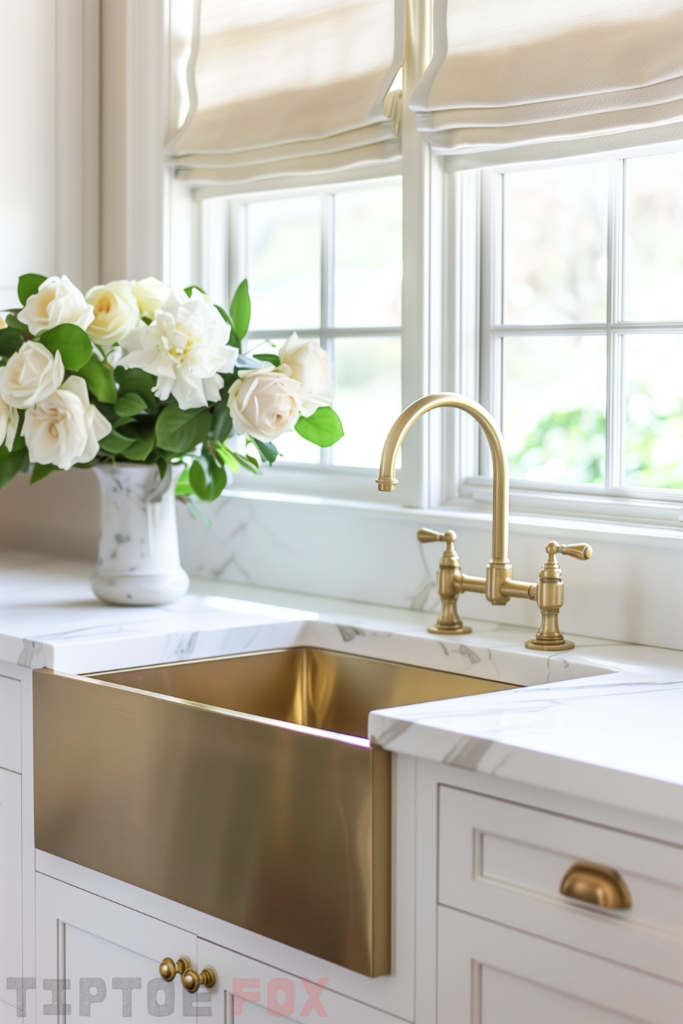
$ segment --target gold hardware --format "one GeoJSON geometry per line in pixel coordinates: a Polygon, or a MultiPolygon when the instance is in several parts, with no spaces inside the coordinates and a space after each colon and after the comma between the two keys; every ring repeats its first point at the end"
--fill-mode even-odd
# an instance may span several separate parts
{"type": "Polygon", "coordinates": [[[561,545],[551,541],[546,547],[548,558],[541,570],[536,591],[536,599],[542,614],[541,626],[535,638],[526,642],[525,646],[532,650],[555,651],[574,649],[574,642],[566,640],[559,628],[558,615],[564,601],[564,583],[562,579],[561,569],[556,557],[557,554],[565,554],[580,560],[588,560],[592,555],[592,548],[585,544],[561,545]]]}
{"type": "Polygon", "coordinates": [[[447,531],[443,534],[427,529],[420,529],[416,535],[420,543],[445,542],[447,546],[440,560],[437,576],[437,589],[441,602],[441,612],[436,623],[428,628],[428,632],[440,634],[466,634],[471,632],[471,627],[463,625],[457,611],[457,600],[461,592],[462,574],[460,563],[454,544],[457,535],[452,531],[447,531]]]}
{"type": "Polygon", "coordinates": [[[300,647],[289,649],[96,674],[94,679],[36,669],[34,680],[35,823],[38,848],[368,976],[387,974],[391,969],[391,753],[368,739],[368,714],[375,709],[512,689],[504,683],[347,654],[300,647]]]}
{"type": "Polygon", "coordinates": [[[165,981],[172,982],[178,973],[181,977],[191,966],[190,961],[185,958],[181,958],[176,961],[169,957],[165,957],[161,962],[159,966],[159,974],[165,981]]]}
{"type": "Polygon", "coordinates": [[[190,993],[196,992],[201,985],[208,989],[212,988],[216,983],[216,972],[211,968],[206,968],[199,973],[190,968],[184,971],[182,975],[182,983],[184,988],[190,993]]]}
{"type": "MultiPolygon", "coordinates": [[[[615,870],[592,864],[579,862],[575,864],[568,870],[561,883],[560,890],[561,894],[568,897],[605,908],[616,909],[628,909],[633,905],[628,887],[620,875],[615,870]]],[[[576,557],[586,557],[580,554],[576,557]]]]}
{"type": "MultiPolygon", "coordinates": [[[[550,568],[550,560],[543,567],[537,584],[513,580],[512,566],[508,557],[509,479],[508,462],[501,433],[495,421],[483,406],[461,395],[450,393],[436,393],[417,400],[400,414],[388,433],[382,453],[377,483],[379,491],[394,491],[398,482],[395,472],[398,451],[408,431],[421,416],[435,408],[454,407],[471,415],[483,430],[491,452],[493,478],[492,554],[484,577],[467,576],[461,572],[459,560],[453,548],[448,548],[439,566],[438,587],[442,602],[442,612],[436,626],[428,627],[429,632],[467,632],[457,614],[457,598],[464,592],[484,593],[488,601],[495,605],[504,605],[513,597],[536,600],[542,612],[541,628],[534,639],[525,646],[538,650],[567,650],[575,645],[563,637],[558,627],[558,614],[563,601],[563,585],[557,561],[550,568]],[[440,628],[442,622],[452,628],[440,628]]],[[[554,553],[563,553],[586,560],[593,553],[588,545],[557,545],[553,543],[554,553]]],[[[432,535],[434,531],[420,531],[417,538],[422,542],[447,539],[449,533],[432,535]]]]}

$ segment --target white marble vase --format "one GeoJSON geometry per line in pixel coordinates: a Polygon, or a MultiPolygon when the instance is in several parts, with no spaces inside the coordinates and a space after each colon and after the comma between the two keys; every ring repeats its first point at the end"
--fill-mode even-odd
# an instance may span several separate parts
{"type": "Polygon", "coordinates": [[[162,480],[156,465],[115,464],[95,466],[101,493],[101,525],[97,568],[92,578],[92,587],[97,597],[108,604],[140,606],[169,604],[185,594],[189,585],[189,577],[180,564],[175,501],[175,484],[183,467],[170,467],[162,480]]]}

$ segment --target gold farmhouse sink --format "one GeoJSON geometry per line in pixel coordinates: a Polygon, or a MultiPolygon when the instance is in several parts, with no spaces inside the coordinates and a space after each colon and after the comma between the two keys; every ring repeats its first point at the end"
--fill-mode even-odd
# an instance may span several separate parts
{"type": "Polygon", "coordinates": [[[391,971],[391,755],[366,739],[370,710],[510,688],[504,684],[309,647],[284,650],[104,673],[78,677],[42,670],[34,673],[36,846],[42,849],[372,977],[391,971]]]}

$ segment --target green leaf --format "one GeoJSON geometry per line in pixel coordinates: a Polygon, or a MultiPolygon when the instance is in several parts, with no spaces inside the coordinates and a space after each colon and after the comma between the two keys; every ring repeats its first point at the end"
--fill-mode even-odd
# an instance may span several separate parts
{"type": "Polygon", "coordinates": [[[205,295],[207,294],[205,290],[199,286],[195,285],[191,285],[193,286],[188,286],[184,288],[185,294],[189,297],[191,297],[192,291],[198,291],[205,295]]]}
{"type": "Polygon", "coordinates": [[[212,412],[212,424],[211,431],[213,438],[219,441],[225,441],[231,433],[233,424],[231,415],[228,406],[229,389],[237,378],[237,374],[221,374],[224,383],[221,389],[221,396],[218,402],[214,406],[212,412]]]}
{"type": "Polygon", "coordinates": [[[267,462],[271,465],[273,464],[280,453],[274,444],[270,442],[266,443],[250,436],[248,438],[248,442],[254,445],[259,452],[262,462],[267,462]]]}
{"type": "Polygon", "coordinates": [[[224,443],[215,444],[214,452],[223,462],[231,472],[235,473],[239,471],[240,465],[231,449],[229,449],[224,443]]]}
{"type": "Polygon", "coordinates": [[[65,368],[73,372],[80,371],[91,358],[93,353],[93,346],[86,332],[74,324],[61,324],[41,334],[39,340],[50,351],[54,354],[59,350],[65,368]]]}
{"type": "Polygon", "coordinates": [[[232,456],[238,463],[242,467],[257,475],[260,475],[260,471],[259,462],[251,456],[243,456],[239,453],[231,451],[232,456]]]}
{"type": "Polygon", "coordinates": [[[33,470],[31,477],[30,484],[36,483],[48,476],[53,472],[58,470],[58,467],[51,464],[35,464],[33,470]]]}
{"type": "Polygon", "coordinates": [[[156,378],[142,369],[117,367],[115,371],[115,379],[119,386],[119,398],[125,395],[136,394],[143,398],[149,410],[154,413],[159,405],[159,401],[151,390],[156,384],[156,378]]]}
{"type": "Polygon", "coordinates": [[[243,339],[248,330],[251,316],[251,303],[248,288],[248,283],[245,278],[235,291],[230,307],[230,318],[233,329],[239,341],[243,339]]]}
{"type": "Polygon", "coordinates": [[[300,417],[295,426],[295,430],[305,439],[323,448],[331,446],[344,436],[344,431],[340,419],[331,407],[320,407],[309,417],[300,417]]]}
{"type": "Polygon", "coordinates": [[[42,275],[29,273],[20,276],[18,283],[18,296],[22,306],[25,306],[29,298],[38,292],[40,286],[47,278],[42,275]]]}
{"type": "Polygon", "coordinates": [[[7,327],[17,331],[22,335],[22,337],[26,336],[30,333],[27,326],[19,320],[17,316],[13,313],[8,313],[5,319],[6,319],[7,327]]]}
{"type": "Polygon", "coordinates": [[[0,357],[8,359],[22,346],[24,339],[22,333],[12,328],[8,327],[0,330],[0,357]]]}
{"type": "Polygon", "coordinates": [[[90,359],[79,371],[79,375],[86,381],[89,391],[100,401],[107,404],[114,404],[117,400],[117,392],[113,370],[109,365],[100,361],[94,354],[90,359]]]}
{"type": "Polygon", "coordinates": [[[186,410],[182,410],[174,404],[165,407],[161,412],[156,422],[156,437],[159,447],[164,450],[176,454],[188,453],[206,439],[211,428],[211,414],[207,408],[198,408],[186,410]]]}
{"type": "Polygon", "coordinates": [[[259,360],[271,363],[276,367],[281,365],[281,361],[279,355],[272,353],[258,353],[260,354],[255,354],[255,358],[259,360]]]}
{"type": "Polygon", "coordinates": [[[121,454],[127,450],[133,443],[132,439],[121,434],[113,429],[110,433],[100,440],[100,448],[104,451],[110,454],[117,455],[121,454]]]}
{"type": "Polygon", "coordinates": [[[189,481],[189,471],[188,467],[185,467],[177,482],[175,491],[176,497],[187,497],[193,495],[194,493],[189,481]]]}
{"type": "Polygon", "coordinates": [[[123,418],[134,417],[139,413],[146,409],[146,403],[143,397],[134,392],[123,395],[116,400],[114,406],[117,417],[123,418]]]}
{"type": "Polygon", "coordinates": [[[28,456],[26,449],[18,451],[9,452],[4,445],[0,450],[0,488],[5,486],[21,471],[27,471],[29,463],[28,456]]]}
{"type": "Polygon", "coordinates": [[[214,304],[219,313],[226,322],[232,327],[230,316],[223,307],[218,304],[214,304]]]}
{"type": "Polygon", "coordinates": [[[153,420],[145,421],[139,421],[122,428],[120,432],[123,436],[131,438],[132,444],[125,451],[125,460],[142,462],[146,460],[154,447],[155,437],[153,420]]]}
{"type": "Polygon", "coordinates": [[[201,501],[209,502],[220,496],[227,484],[227,476],[225,470],[212,459],[194,460],[189,470],[189,482],[194,492],[201,501]]]}

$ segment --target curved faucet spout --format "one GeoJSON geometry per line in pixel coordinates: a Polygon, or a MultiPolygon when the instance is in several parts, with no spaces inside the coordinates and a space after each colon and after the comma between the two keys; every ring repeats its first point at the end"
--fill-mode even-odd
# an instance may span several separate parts
{"type": "Polygon", "coordinates": [[[484,407],[464,396],[448,392],[429,395],[414,402],[403,411],[390,430],[383,449],[377,482],[379,491],[394,491],[398,482],[395,476],[395,464],[398,451],[407,433],[420,416],[434,409],[442,407],[454,407],[471,415],[482,428],[490,449],[493,463],[493,503],[492,556],[487,573],[487,597],[495,603],[506,603],[507,599],[501,594],[504,580],[511,578],[511,568],[508,558],[508,532],[509,498],[508,465],[502,435],[496,423],[484,407]]]}

